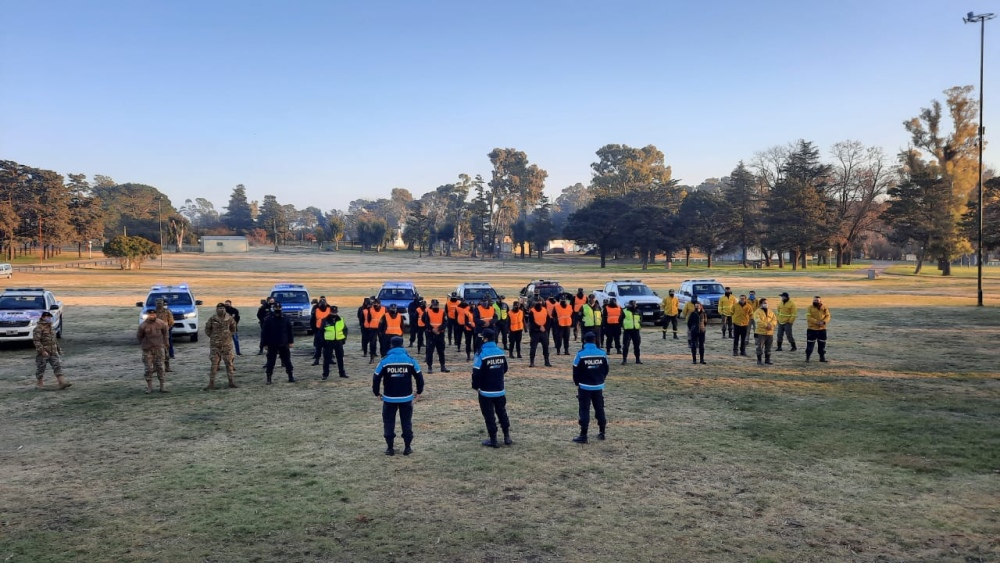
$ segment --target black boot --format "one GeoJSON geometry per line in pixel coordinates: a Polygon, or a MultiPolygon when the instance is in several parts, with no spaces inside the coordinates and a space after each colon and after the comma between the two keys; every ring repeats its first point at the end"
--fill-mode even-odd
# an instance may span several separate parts
{"type": "Polygon", "coordinates": [[[510,435],[509,429],[503,431],[503,438],[504,444],[508,446],[513,445],[513,443],[512,439],[510,435]]]}
{"type": "Polygon", "coordinates": [[[271,385],[272,383],[272,377],[271,375],[267,375],[266,378],[266,385],[271,385]]]}
{"type": "Polygon", "coordinates": [[[409,442],[407,442],[404,447],[403,456],[407,456],[411,455],[413,451],[409,442]]]}
{"type": "Polygon", "coordinates": [[[598,439],[603,441],[606,437],[605,432],[605,428],[601,427],[598,435],[598,439]]]}
{"type": "Polygon", "coordinates": [[[496,434],[493,432],[487,440],[483,440],[481,443],[484,447],[499,448],[499,444],[497,441],[496,434]]]}
{"type": "Polygon", "coordinates": [[[762,359],[762,355],[761,354],[757,354],[757,365],[763,365],[762,359]]]}
{"type": "Polygon", "coordinates": [[[588,443],[588,438],[586,434],[581,434],[571,439],[575,443],[579,443],[583,444],[588,443]]]}
{"type": "Polygon", "coordinates": [[[393,439],[387,438],[386,437],[386,441],[387,447],[384,453],[388,456],[392,456],[396,454],[395,453],[393,445],[393,439]]]}
{"type": "Polygon", "coordinates": [[[783,349],[781,344],[779,343],[775,349],[775,351],[782,351],[783,349]]]}
{"type": "Polygon", "coordinates": [[[820,357],[819,361],[823,363],[827,363],[827,361],[825,357],[825,354],[820,354],[819,357],[820,357]]]}
{"type": "Polygon", "coordinates": [[[765,364],[768,365],[773,365],[772,361],[771,360],[770,355],[765,355],[765,364]]]}

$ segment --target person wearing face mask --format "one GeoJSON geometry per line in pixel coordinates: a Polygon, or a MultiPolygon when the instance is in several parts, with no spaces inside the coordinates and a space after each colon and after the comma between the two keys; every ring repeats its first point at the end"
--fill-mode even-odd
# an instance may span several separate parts
{"type": "Polygon", "coordinates": [[[330,367],[335,356],[340,378],[348,378],[344,364],[344,345],[348,331],[345,320],[339,316],[339,309],[335,305],[330,307],[330,315],[323,318],[322,331],[324,340],[323,349],[323,368],[322,379],[327,381],[330,371],[330,367]]]}
{"type": "Polygon", "coordinates": [[[502,431],[505,446],[513,444],[510,434],[510,423],[506,408],[506,401],[504,381],[504,374],[509,370],[505,352],[498,347],[495,342],[496,337],[492,329],[487,328],[482,331],[480,337],[483,341],[472,365],[472,388],[477,391],[478,399],[489,437],[481,443],[485,447],[500,448],[497,438],[497,420],[502,431]]]}
{"type": "Polygon", "coordinates": [[[475,333],[475,320],[473,311],[471,306],[464,298],[462,298],[456,311],[456,317],[457,329],[455,335],[455,341],[458,352],[461,352],[463,335],[465,342],[466,361],[471,361],[471,355],[473,347],[473,341],[475,333]]]}
{"type": "Polygon", "coordinates": [[[751,315],[750,323],[748,333],[753,334],[755,330],[754,322],[752,312],[757,310],[759,304],[754,290],[750,290],[748,296],[747,301],[750,305],[752,310],[751,315]]]}
{"type": "Polygon", "coordinates": [[[367,329],[367,313],[371,306],[371,298],[365,297],[362,304],[357,311],[357,316],[361,338],[362,355],[364,356],[368,354],[369,341],[369,333],[367,329]]]}
{"type": "Polygon", "coordinates": [[[693,364],[706,363],[704,359],[704,348],[706,336],[708,320],[708,316],[702,303],[695,302],[693,311],[687,315],[686,320],[693,364]]]}
{"type": "Polygon", "coordinates": [[[262,335],[267,352],[265,368],[267,386],[272,383],[272,376],[276,361],[280,357],[288,378],[289,383],[297,382],[293,376],[293,367],[290,356],[290,351],[294,341],[293,329],[290,320],[283,316],[281,303],[275,303],[269,317],[265,320],[262,335]]]}
{"type": "Polygon", "coordinates": [[[807,320],[807,337],[806,360],[808,363],[815,346],[818,341],[818,351],[820,362],[827,362],[826,355],[827,326],[830,319],[830,313],[823,303],[820,296],[814,296],[812,304],[807,310],[806,316],[807,320]]]}
{"type": "Polygon", "coordinates": [[[549,359],[549,349],[548,326],[551,321],[551,319],[541,300],[536,300],[533,306],[528,312],[530,342],[529,367],[534,367],[537,347],[541,343],[545,367],[551,367],[549,359]]]}
{"type": "Polygon", "coordinates": [[[604,325],[605,349],[607,354],[609,354],[613,343],[617,354],[621,354],[621,333],[623,314],[623,310],[618,304],[616,298],[611,298],[604,309],[604,325]]]}
{"type": "Polygon", "coordinates": [[[733,325],[732,316],[737,300],[733,295],[730,287],[725,287],[723,296],[719,299],[717,309],[722,321],[722,337],[726,338],[728,333],[728,338],[733,338],[733,325]]]}
{"type": "Polygon", "coordinates": [[[757,358],[757,364],[762,366],[762,355],[765,360],[764,364],[771,365],[771,350],[773,339],[775,329],[777,325],[777,317],[774,312],[769,310],[769,305],[766,298],[762,298],[758,300],[758,309],[753,313],[755,329],[755,346],[757,358]]]}
{"type": "Polygon", "coordinates": [[[505,295],[499,295],[496,302],[493,305],[495,312],[496,325],[495,330],[497,334],[495,338],[499,341],[502,340],[503,350],[508,350],[509,346],[510,319],[509,318],[510,308],[505,301],[505,295]]]}
{"type": "Polygon", "coordinates": [[[32,333],[33,343],[36,350],[36,389],[44,389],[43,381],[44,373],[48,365],[50,364],[57,381],[59,391],[68,388],[71,384],[65,382],[61,364],[61,349],[52,326],[52,314],[48,311],[44,311],[32,333]]]}
{"type": "Polygon", "coordinates": [[[216,307],[216,314],[210,317],[205,324],[205,333],[210,341],[210,353],[211,365],[208,384],[203,390],[208,391],[216,389],[215,384],[215,377],[221,363],[224,362],[226,368],[229,387],[236,388],[234,377],[235,372],[234,361],[233,335],[237,331],[235,319],[227,311],[224,303],[218,303],[216,307]]]}
{"type": "Polygon", "coordinates": [[[521,359],[521,345],[525,323],[525,311],[521,307],[520,302],[515,301],[509,313],[509,342],[508,351],[511,358],[515,357],[515,351],[517,359],[521,359]]]}
{"type": "Polygon", "coordinates": [[[423,322],[426,332],[426,350],[425,359],[428,366],[428,373],[433,373],[433,359],[436,351],[441,372],[450,373],[445,364],[445,340],[450,320],[447,316],[447,311],[441,308],[438,299],[432,299],[430,306],[423,314],[423,322]]]}
{"type": "Polygon", "coordinates": [[[640,357],[641,331],[641,323],[642,317],[640,312],[638,312],[636,302],[633,300],[628,302],[626,309],[622,312],[622,326],[623,342],[622,365],[627,364],[627,360],[630,344],[634,345],[633,351],[636,364],[642,364],[640,357]]]}
{"type": "Polygon", "coordinates": [[[383,358],[386,353],[386,342],[383,341],[380,335],[380,327],[382,319],[387,313],[386,309],[382,307],[379,298],[372,299],[371,306],[366,313],[365,328],[368,333],[369,351],[369,364],[374,363],[376,351],[376,346],[379,346],[379,353],[383,358]]]}
{"type": "Polygon", "coordinates": [[[797,347],[792,332],[793,324],[797,316],[797,308],[794,302],[790,300],[790,296],[786,291],[781,294],[781,302],[778,306],[777,313],[778,326],[776,351],[782,351],[782,347],[783,337],[787,337],[788,341],[791,346],[790,351],[796,351],[797,347]]]}
{"type": "Polygon", "coordinates": [[[164,359],[169,337],[169,329],[165,323],[157,318],[155,309],[147,310],[147,317],[138,327],[136,336],[142,350],[144,369],[144,378],[147,385],[146,394],[153,393],[152,381],[153,372],[157,375],[161,393],[168,393],[165,384],[165,374],[164,359]]]}
{"type": "Polygon", "coordinates": [[[668,326],[672,324],[673,335],[674,339],[678,339],[677,328],[677,318],[679,314],[679,301],[675,294],[673,289],[670,289],[667,297],[662,300],[662,304],[663,316],[661,321],[662,327],[662,339],[666,339],[668,326]]]}
{"type": "Polygon", "coordinates": [[[314,350],[312,367],[319,365],[320,360],[324,347],[323,320],[332,313],[325,296],[321,296],[316,305],[312,308],[310,318],[310,327],[313,333],[313,342],[314,350]]]}
{"type": "Polygon", "coordinates": [[[578,329],[582,326],[582,320],[583,316],[582,311],[582,306],[592,299],[592,296],[586,296],[583,288],[578,288],[577,293],[572,297],[573,319],[573,337],[574,341],[578,341],[579,335],[578,329]]]}
{"type": "Polygon", "coordinates": [[[569,337],[573,323],[573,308],[564,296],[559,303],[553,310],[552,314],[553,328],[553,333],[556,351],[556,355],[564,354],[569,355],[568,347],[569,337]]]}
{"type": "Polygon", "coordinates": [[[260,299],[260,306],[257,311],[256,315],[261,332],[261,336],[259,339],[259,350],[257,355],[263,355],[264,351],[264,347],[262,335],[263,324],[266,318],[270,315],[271,309],[274,303],[274,298],[260,299]]]}
{"type": "Polygon", "coordinates": [[[746,351],[746,344],[748,336],[748,329],[753,313],[753,307],[748,303],[746,295],[740,295],[738,301],[734,307],[732,317],[734,328],[733,356],[747,356],[746,351]]]}

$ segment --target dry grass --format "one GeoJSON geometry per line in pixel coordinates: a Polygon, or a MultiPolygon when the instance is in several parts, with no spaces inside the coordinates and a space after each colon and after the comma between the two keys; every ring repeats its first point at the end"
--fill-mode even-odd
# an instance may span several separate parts
{"type": "MultiPolygon", "coordinates": [[[[1000,561],[1000,381],[995,343],[1000,334],[999,295],[990,291],[986,310],[968,307],[976,280],[889,275],[870,282],[858,271],[728,271],[718,276],[737,290],[772,296],[787,288],[804,308],[813,293],[822,293],[833,312],[829,364],[803,363],[801,353],[777,353],[775,366],[766,370],[729,354],[729,343],[710,333],[707,366],[692,366],[682,341],[660,340],[658,328],[644,330],[643,366],[613,366],[608,390],[609,440],[580,447],[568,441],[576,432],[574,396],[566,356],[555,359],[556,368],[528,370],[526,360],[513,360],[507,389],[516,445],[493,452],[477,446],[484,432],[463,356],[449,355],[453,373],[428,376],[427,391],[415,408],[415,456],[387,458],[381,454],[379,406],[370,393],[369,367],[351,333],[347,367],[352,379],[320,382],[301,341],[294,356],[299,384],[265,387],[257,355],[238,358],[240,390],[203,393],[208,343],[179,344],[170,396],[143,396],[139,353],[131,340],[139,301],[152,283],[188,281],[207,305],[230,297],[244,314],[244,352],[255,353],[257,300],[277,281],[305,282],[314,295],[324,294],[349,312],[384,279],[413,279],[424,295],[443,296],[461,280],[489,280],[510,298],[531,278],[556,277],[571,289],[599,287],[610,276],[570,260],[523,264],[389,255],[258,253],[240,257],[168,256],[163,271],[59,271],[19,276],[17,285],[51,287],[68,304],[65,366],[75,386],[67,392],[32,392],[30,348],[0,349],[0,561],[411,561],[833,561],[1000,561]]],[[[640,276],[660,291],[700,272],[621,272],[614,276],[640,276]]]]}

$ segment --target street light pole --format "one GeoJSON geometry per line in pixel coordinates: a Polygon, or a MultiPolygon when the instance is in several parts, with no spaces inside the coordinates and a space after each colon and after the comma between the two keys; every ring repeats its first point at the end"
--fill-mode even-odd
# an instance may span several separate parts
{"type": "Polygon", "coordinates": [[[994,13],[976,14],[969,12],[963,20],[966,23],[973,23],[977,22],[981,24],[980,65],[979,110],[978,148],[979,152],[978,173],[977,238],[977,306],[984,307],[983,294],[983,232],[984,228],[983,217],[983,138],[984,134],[983,111],[984,56],[985,21],[995,18],[994,13]]]}
{"type": "Polygon", "coordinates": [[[158,210],[158,221],[159,241],[161,249],[160,260],[160,265],[162,270],[163,264],[163,255],[164,251],[163,246],[162,220],[161,209],[161,204],[162,196],[157,196],[156,198],[158,210]]]}

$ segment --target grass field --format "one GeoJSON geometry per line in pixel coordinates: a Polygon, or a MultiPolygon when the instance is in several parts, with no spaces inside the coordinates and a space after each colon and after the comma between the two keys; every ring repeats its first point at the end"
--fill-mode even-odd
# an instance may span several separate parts
{"type": "Polygon", "coordinates": [[[832,313],[828,364],[804,363],[805,321],[795,324],[800,352],[776,352],[776,365],[760,369],[752,358],[734,358],[715,325],[709,333],[706,367],[692,365],[683,340],[661,339],[658,327],[643,330],[643,366],[613,364],[607,385],[608,441],[576,445],[576,403],[567,356],[553,357],[554,369],[527,369],[527,360],[512,360],[507,385],[515,445],[492,451],[478,445],[485,432],[463,354],[448,353],[452,373],[427,375],[427,389],[414,408],[414,456],[384,457],[379,405],[371,393],[370,367],[361,354],[353,312],[386,279],[413,279],[424,296],[445,296],[460,281],[488,280],[510,299],[532,278],[558,278],[568,288],[596,289],[610,277],[640,277],[662,292],[688,277],[714,275],[705,269],[617,266],[606,272],[575,259],[491,262],[391,254],[256,252],[239,256],[167,255],[163,270],[152,263],[141,271],[63,270],[18,275],[15,285],[52,288],[66,304],[64,364],[71,390],[34,392],[32,348],[4,346],[0,355],[0,561],[1000,561],[1000,271],[987,270],[987,308],[974,308],[975,277],[912,276],[910,268],[891,268],[875,281],[856,270],[721,270],[713,273],[737,291],[772,297],[787,289],[803,311],[814,293],[822,294],[832,313]],[[208,317],[214,303],[230,297],[241,310],[243,353],[237,360],[239,389],[206,393],[208,342],[179,343],[168,395],[144,395],[140,354],[133,340],[139,301],[154,282],[190,282],[208,317]],[[309,366],[310,338],[298,341],[292,356],[300,383],[265,386],[254,315],[258,301],[276,281],[302,282],[348,312],[348,380],[319,381],[320,368],[309,366]]]}

